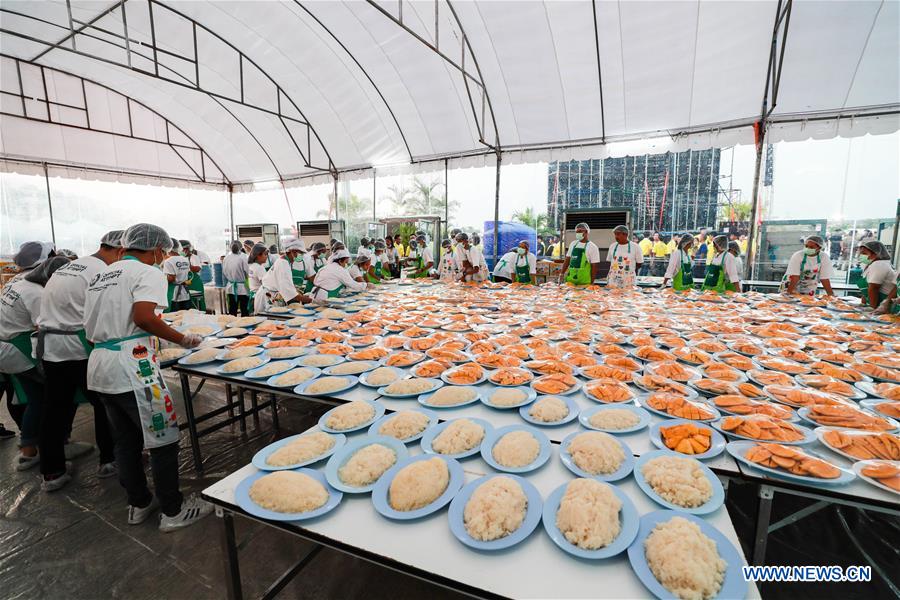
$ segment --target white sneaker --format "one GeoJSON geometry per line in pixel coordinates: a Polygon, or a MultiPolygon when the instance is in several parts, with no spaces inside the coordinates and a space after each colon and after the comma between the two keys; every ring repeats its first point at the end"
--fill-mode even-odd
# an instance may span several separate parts
{"type": "Polygon", "coordinates": [[[181,528],[187,527],[193,524],[212,513],[214,508],[212,504],[203,500],[194,494],[184,499],[181,511],[176,515],[171,517],[164,514],[160,516],[159,530],[164,533],[171,532],[181,528]]]}
{"type": "Polygon", "coordinates": [[[148,506],[142,508],[130,505],[128,507],[128,523],[131,525],[138,525],[144,522],[159,506],[159,501],[154,495],[151,502],[148,506]]]}
{"type": "Polygon", "coordinates": [[[51,480],[43,479],[41,486],[41,490],[47,493],[58,491],[67,485],[72,480],[72,476],[67,472],[51,480]]]}
{"type": "Polygon", "coordinates": [[[79,442],[70,442],[65,444],[64,450],[66,459],[71,460],[90,453],[94,449],[94,445],[84,442],[79,442]]]}
{"type": "Polygon", "coordinates": [[[118,471],[116,462],[110,462],[108,463],[104,463],[99,465],[97,473],[97,477],[101,479],[114,477],[118,475],[118,471]]]}
{"type": "Polygon", "coordinates": [[[14,466],[16,471],[27,471],[40,463],[39,453],[32,457],[28,457],[18,452],[14,460],[14,466]]]}

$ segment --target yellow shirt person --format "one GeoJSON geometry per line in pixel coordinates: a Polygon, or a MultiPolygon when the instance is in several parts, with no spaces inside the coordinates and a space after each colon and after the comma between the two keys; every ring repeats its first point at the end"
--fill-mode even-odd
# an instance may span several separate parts
{"type": "Polygon", "coordinates": [[[667,256],[670,252],[668,245],[660,240],[657,240],[653,245],[652,250],[655,257],[659,258],[667,256]]]}
{"type": "Polygon", "coordinates": [[[639,246],[641,250],[643,256],[649,256],[650,253],[653,246],[652,242],[649,238],[645,237],[639,242],[639,246]]]}

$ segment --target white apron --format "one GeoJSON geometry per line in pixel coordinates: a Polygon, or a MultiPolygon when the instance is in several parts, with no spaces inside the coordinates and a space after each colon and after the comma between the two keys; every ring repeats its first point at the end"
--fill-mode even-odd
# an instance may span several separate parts
{"type": "Polygon", "coordinates": [[[613,250],[613,254],[608,279],[608,287],[621,288],[633,288],[635,285],[635,273],[634,266],[631,261],[631,242],[628,242],[627,256],[617,256],[619,245],[617,244],[613,250]]]}
{"type": "MultiPolygon", "coordinates": [[[[821,262],[817,260],[815,266],[807,267],[807,255],[804,255],[801,261],[799,279],[796,289],[799,294],[812,296],[815,295],[818,288],[821,266],[821,262]]],[[[785,292],[789,279],[785,274],[780,287],[780,292],[785,292]]]]}

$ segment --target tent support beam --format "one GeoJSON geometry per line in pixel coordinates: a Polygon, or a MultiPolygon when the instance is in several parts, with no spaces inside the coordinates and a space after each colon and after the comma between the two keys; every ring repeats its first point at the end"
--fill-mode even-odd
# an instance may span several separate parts
{"type": "Polygon", "coordinates": [[[604,106],[603,95],[602,74],[599,44],[599,36],[597,18],[596,0],[592,0],[592,6],[593,22],[596,56],[600,105],[601,127],[601,139],[604,144],[606,139],[604,106]]]}
{"type": "Polygon", "coordinates": [[[495,190],[494,225],[493,248],[493,258],[495,265],[498,258],[499,252],[499,213],[500,191],[501,164],[502,160],[502,153],[498,151],[496,154],[496,169],[495,190]]]}
{"type": "Polygon", "coordinates": [[[47,164],[46,161],[43,165],[43,169],[45,181],[48,205],[51,234],[51,239],[54,244],[56,243],[54,219],[53,215],[52,198],[47,164]]]}
{"type": "Polygon", "coordinates": [[[227,186],[228,195],[229,213],[229,219],[231,236],[231,240],[237,240],[237,233],[235,228],[234,219],[234,211],[233,194],[234,186],[230,182],[227,186]]]}

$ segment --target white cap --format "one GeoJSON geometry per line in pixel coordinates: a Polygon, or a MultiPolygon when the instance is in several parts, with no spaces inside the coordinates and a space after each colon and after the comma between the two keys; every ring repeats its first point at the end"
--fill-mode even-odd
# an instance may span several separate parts
{"type": "Polygon", "coordinates": [[[350,253],[346,249],[342,249],[333,253],[330,258],[330,262],[336,262],[342,259],[346,258],[350,258],[350,253]]]}
{"type": "Polygon", "coordinates": [[[301,240],[295,238],[291,238],[285,242],[284,247],[285,252],[296,250],[303,252],[307,251],[306,250],[305,246],[301,240]]]}

